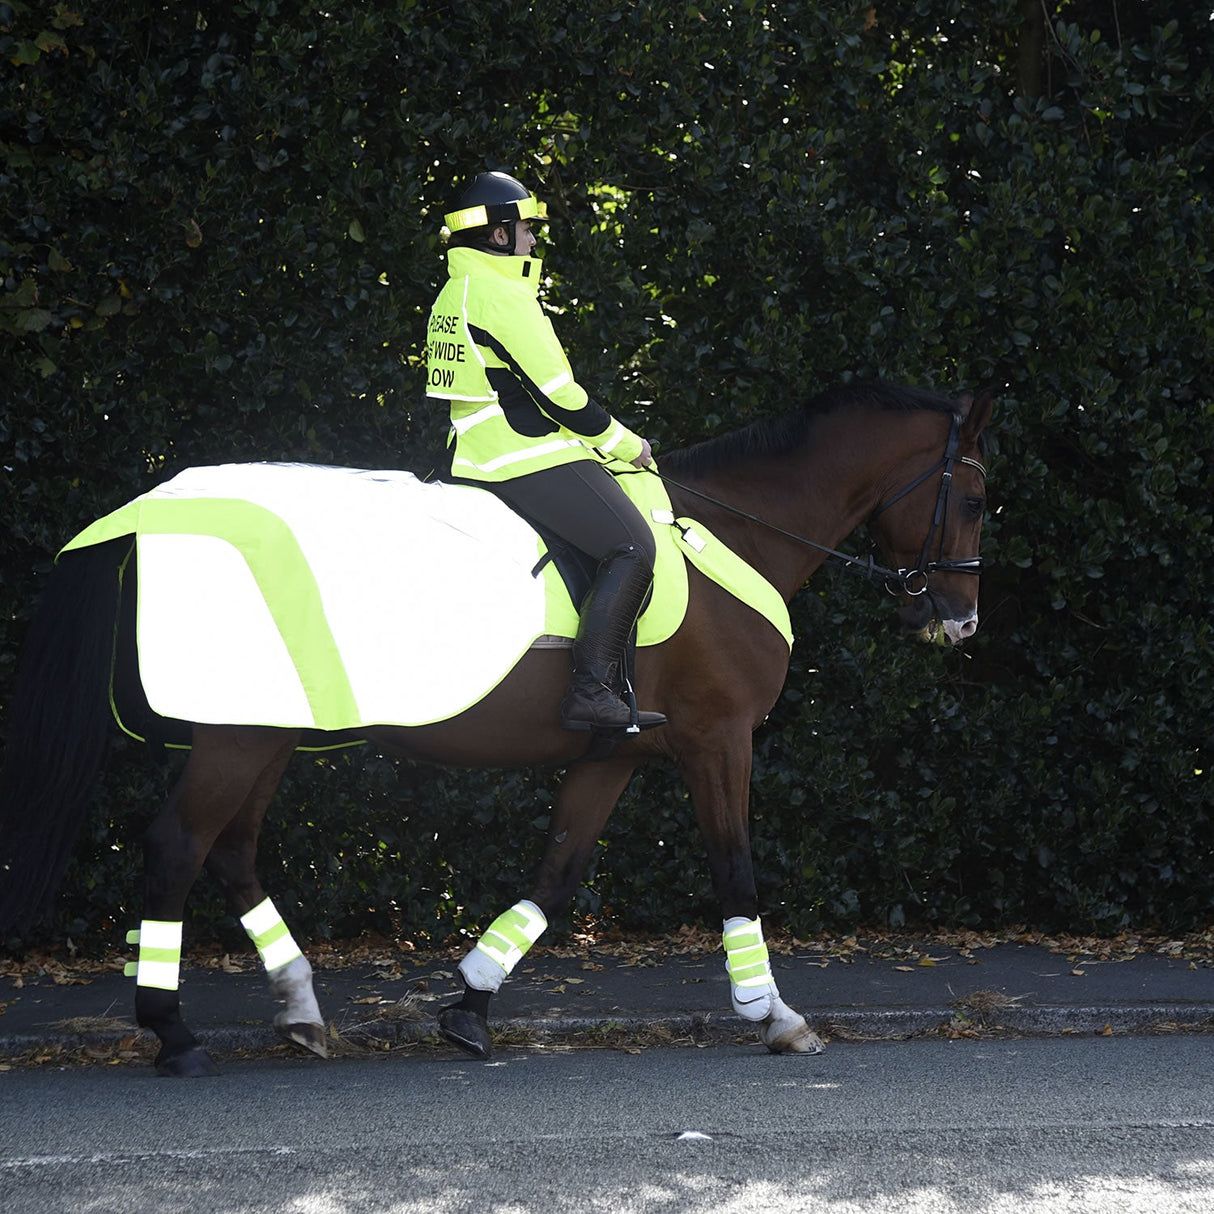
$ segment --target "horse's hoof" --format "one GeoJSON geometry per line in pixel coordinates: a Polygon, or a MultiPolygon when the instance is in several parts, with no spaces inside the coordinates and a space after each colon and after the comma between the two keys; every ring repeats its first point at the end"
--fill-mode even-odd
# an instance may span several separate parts
{"type": "Polygon", "coordinates": [[[304,1049],[321,1058],[328,1058],[327,1043],[324,1026],[312,1023],[298,1023],[275,1024],[277,1032],[283,1039],[304,1049]]]}
{"type": "Polygon", "coordinates": [[[817,1055],[824,1052],[825,1044],[817,1034],[803,1023],[783,1032],[776,1032],[764,1037],[764,1042],[772,1053],[787,1054],[817,1055]]]}
{"type": "Polygon", "coordinates": [[[477,1013],[469,1011],[456,1005],[441,1009],[438,1018],[439,1032],[443,1039],[481,1060],[487,1060],[493,1052],[486,1019],[477,1013]]]}
{"type": "Polygon", "coordinates": [[[220,1076],[221,1072],[208,1053],[199,1046],[195,1046],[178,1055],[166,1056],[163,1050],[155,1061],[155,1068],[157,1075],[165,1077],[184,1078],[199,1078],[220,1076]]]}

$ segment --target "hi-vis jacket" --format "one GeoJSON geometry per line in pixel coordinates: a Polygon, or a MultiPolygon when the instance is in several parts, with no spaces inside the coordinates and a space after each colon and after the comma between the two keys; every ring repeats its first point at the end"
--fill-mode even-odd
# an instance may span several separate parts
{"type": "Polygon", "coordinates": [[[541,264],[536,258],[496,255],[458,246],[448,250],[449,279],[436,300],[430,315],[427,348],[427,397],[447,402],[450,408],[452,476],[483,481],[505,480],[578,459],[598,458],[595,452],[629,462],[642,452],[642,440],[607,413],[574,379],[570,364],[537,298],[541,264]]]}

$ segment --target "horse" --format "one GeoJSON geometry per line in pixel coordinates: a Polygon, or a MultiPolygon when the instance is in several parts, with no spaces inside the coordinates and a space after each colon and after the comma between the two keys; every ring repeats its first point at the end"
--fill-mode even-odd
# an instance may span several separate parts
{"type": "MultiPolygon", "coordinates": [[[[676,765],[690,792],[720,910],[732,1006],[773,1053],[817,1054],[824,1047],[803,1016],[780,999],[763,938],[748,830],[752,737],[780,696],[789,666],[789,641],[741,600],[692,567],[683,622],[666,641],[636,650],[635,698],[669,718],[659,728],[603,739],[559,728],[557,706],[571,674],[568,649],[532,647],[491,692],[456,716],[419,726],[372,728],[360,738],[393,758],[464,767],[564,768],[539,868],[528,895],[493,921],[460,965],[464,997],[439,1013],[440,1034],[476,1058],[489,1058],[491,997],[552,916],[569,905],[613,808],[639,765],[664,759],[676,765]]],[[[983,454],[993,403],[989,393],[954,398],[878,381],[827,389],[783,414],[662,456],[656,472],[666,480],[674,513],[696,518],[771,585],[786,605],[825,560],[838,560],[889,590],[905,633],[954,645],[972,636],[978,625],[979,540],[985,511],[983,454]],[[835,547],[866,522],[878,557],[849,556],[835,547]]],[[[219,1069],[182,1019],[177,983],[184,902],[203,866],[216,878],[263,958],[271,991],[285,1006],[274,1022],[282,1037],[323,1055],[324,1025],[313,990],[311,969],[254,870],[259,828],[302,733],[295,728],[194,722],[184,769],[144,835],[144,904],[136,965],[136,1021],[159,1039],[155,1070],[171,1077],[207,1077],[219,1069]]],[[[29,925],[47,913],[102,768],[117,653],[123,653],[135,576],[130,544],[114,541],[61,554],[29,628],[19,665],[0,811],[0,928],[29,925]]]]}

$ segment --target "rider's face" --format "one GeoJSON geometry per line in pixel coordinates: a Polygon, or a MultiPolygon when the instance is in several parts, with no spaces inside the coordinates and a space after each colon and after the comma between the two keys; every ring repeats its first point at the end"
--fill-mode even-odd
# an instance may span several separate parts
{"type": "MultiPolygon", "coordinates": [[[[514,225],[515,239],[514,248],[510,251],[517,256],[530,256],[536,245],[537,241],[536,237],[531,230],[531,220],[517,220],[514,225]]],[[[492,238],[494,243],[501,246],[504,252],[509,238],[505,227],[499,227],[494,230],[492,238]]]]}
{"type": "Polygon", "coordinates": [[[530,256],[537,243],[536,237],[531,230],[531,222],[527,220],[518,220],[515,225],[515,246],[513,251],[515,256],[530,256]]]}

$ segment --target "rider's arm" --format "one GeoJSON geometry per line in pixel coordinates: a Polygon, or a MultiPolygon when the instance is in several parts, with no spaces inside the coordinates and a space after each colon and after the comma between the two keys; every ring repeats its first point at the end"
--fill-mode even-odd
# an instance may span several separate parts
{"type": "Polygon", "coordinates": [[[478,344],[486,346],[504,363],[538,407],[557,424],[586,439],[588,444],[617,459],[630,463],[643,454],[644,440],[615,419],[575,381],[569,361],[548,318],[536,301],[530,306],[498,311],[491,317],[493,331],[473,332],[478,344]]]}

